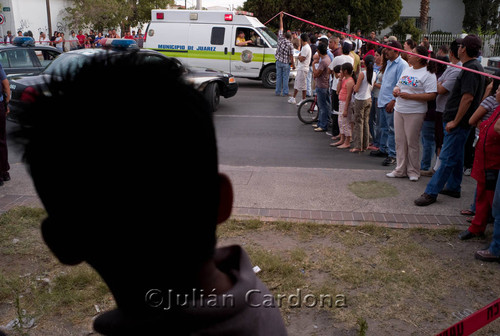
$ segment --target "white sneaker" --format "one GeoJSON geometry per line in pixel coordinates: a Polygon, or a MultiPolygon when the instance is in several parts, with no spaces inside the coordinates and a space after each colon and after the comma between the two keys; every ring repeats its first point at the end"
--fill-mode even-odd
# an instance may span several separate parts
{"type": "Polygon", "coordinates": [[[302,100],[298,102],[295,104],[298,106],[300,106],[300,105],[302,102],[302,100]]]}
{"type": "Polygon", "coordinates": [[[288,103],[292,104],[296,104],[296,101],[294,97],[290,97],[288,100],[288,103]]]}
{"type": "Polygon", "coordinates": [[[470,176],[471,174],[471,168],[466,168],[465,170],[464,168],[464,173],[462,173],[466,176],[470,176]]]}
{"type": "Polygon", "coordinates": [[[415,182],[419,180],[419,177],[414,176],[410,176],[409,179],[411,181],[415,182]]]}
{"type": "Polygon", "coordinates": [[[393,173],[395,172],[389,172],[391,173],[387,173],[386,176],[387,177],[392,178],[396,178],[397,176],[393,173]]]}

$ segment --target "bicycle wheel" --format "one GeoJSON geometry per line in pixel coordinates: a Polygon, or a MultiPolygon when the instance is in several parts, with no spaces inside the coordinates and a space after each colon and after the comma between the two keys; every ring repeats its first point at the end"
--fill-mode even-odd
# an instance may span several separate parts
{"type": "Polygon", "coordinates": [[[319,109],[313,98],[309,98],[302,101],[299,105],[297,111],[298,117],[300,121],[306,124],[310,124],[318,120],[319,109]]]}

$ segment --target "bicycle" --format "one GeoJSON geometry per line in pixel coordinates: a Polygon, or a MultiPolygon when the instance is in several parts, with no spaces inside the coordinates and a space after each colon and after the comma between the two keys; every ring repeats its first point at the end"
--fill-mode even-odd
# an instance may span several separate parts
{"type": "Polygon", "coordinates": [[[317,105],[317,94],[312,98],[307,98],[299,103],[298,107],[297,112],[299,120],[305,124],[310,124],[318,121],[319,113],[319,109],[317,105]]]}

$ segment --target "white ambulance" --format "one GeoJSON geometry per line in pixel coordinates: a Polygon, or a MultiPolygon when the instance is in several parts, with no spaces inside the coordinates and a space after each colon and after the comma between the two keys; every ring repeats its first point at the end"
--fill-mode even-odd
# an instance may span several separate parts
{"type": "MultiPolygon", "coordinates": [[[[277,46],[277,36],[269,30],[252,14],[247,12],[227,11],[183,10],[173,10],[153,9],[151,21],[146,30],[144,48],[152,49],[171,57],[175,57],[188,66],[200,66],[228,72],[237,77],[260,79],[266,88],[275,88],[276,80],[275,54],[277,46]],[[245,45],[237,45],[237,38],[246,40],[245,45]]],[[[294,71],[289,77],[294,79],[294,71]]]]}

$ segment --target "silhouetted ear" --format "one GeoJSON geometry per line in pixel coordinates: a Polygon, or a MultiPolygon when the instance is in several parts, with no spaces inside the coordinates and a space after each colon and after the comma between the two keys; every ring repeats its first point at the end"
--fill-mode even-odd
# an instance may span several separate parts
{"type": "Polygon", "coordinates": [[[42,223],[41,230],[44,241],[61,263],[69,265],[75,265],[80,263],[85,260],[85,255],[86,245],[91,243],[85,240],[85,238],[70,225],[75,225],[77,224],[69,223],[59,223],[47,217],[42,223]]]}
{"type": "Polygon", "coordinates": [[[224,174],[219,174],[219,206],[218,210],[217,225],[227,220],[230,216],[232,211],[233,201],[233,190],[231,182],[228,176],[224,174]]]}

